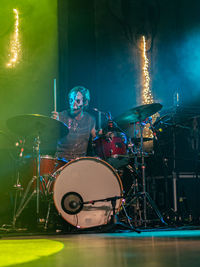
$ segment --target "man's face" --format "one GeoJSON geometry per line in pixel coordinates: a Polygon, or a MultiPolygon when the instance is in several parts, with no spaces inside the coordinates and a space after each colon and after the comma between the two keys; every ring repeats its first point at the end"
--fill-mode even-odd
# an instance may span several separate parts
{"type": "Polygon", "coordinates": [[[82,96],[81,92],[74,92],[70,94],[69,99],[69,104],[71,113],[75,113],[75,114],[82,110],[84,104],[83,101],[83,94],[82,96]]]}

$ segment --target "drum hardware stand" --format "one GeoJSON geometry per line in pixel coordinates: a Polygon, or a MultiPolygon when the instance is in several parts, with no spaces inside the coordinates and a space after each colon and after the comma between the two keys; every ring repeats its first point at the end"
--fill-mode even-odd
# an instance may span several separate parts
{"type": "MultiPolygon", "coordinates": [[[[52,198],[51,198],[49,199],[48,200],[48,205],[47,212],[44,225],[44,230],[46,231],[48,228],[49,221],[51,209],[52,202],[53,204],[52,198]]],[[[65,165],[62,167],[61,167],[52,174],[49,175],[49,178],[50,176],[52,180],[50,181],[55,181],[56,178],[58,174],[60,174],[63,169],[65,165]]],[[[48,191],[48,186],[46,191],[47,193],[47,197],[51,195],[48,191]]]]}
{"type": "MultiPolygon", "coordinates": [[[[40,141],[39,134],[35,139],[35,144],[34,148],[36,152],[36,176],[33,177],[29,182],[22,198],[19,205],[18,209],[17,210],[15,206],[15,210],[13,218],[13,222],[12,223],[14,229],[15,227],[17,218],[18,218],[30,201],[35,194],[36,194],[36,218],[38,223],[39,221],[39,212],[40,208],[39,204],[40,196],[40,156],[40,141]],[[30,192],[31,186],[32,185],[33,185],[36,180],[36,189],[34,189],[32,193],[27,197],[28,193],[30,192]]],[[[15,205],[16,207],[16,202],[15,205]]]]}
{"type": "Polygon", "coordinates": [[[16,190],[15,194],[14,203],[13,218],[13,223],[14,221],[14,220],[16,213],[17,205],[18,193],[24,190],[23,189],[23,188],[20,182],[19,171],[17,171],[17,179],[16,184],[12,187],[16,190]]]}
{"type": "MultiPolygon", "coordinates": [[[[49,219],[51,210],[51,206],[53,202],[52,199],[52,198],[48,200],[48,205],[47,212],[44,225],[44,230],[47,230],[48,228],[49,219]]],[[[50,178],[51,176],[52,181],[56,181],[55,180],[58,174],[60,174],[64,167],[65,166],[61,167],[52,174],[49,175],[50,178]]],[[[46,191],[47,192],[47,196],[50,196],[50,193],[48,193],[48,187],[46,191]]]]}
{"type": "Polygon", "coordinates": [[[95,200],[84,202],[81,204],[90,204],[90,203],[94,204],[95,202],[110,201],[111,201],[112,208],[113,214],[111,215],[111,219],[109,223],[108,222],[109,227],[113,228],[118,225],[128,230],[130,230],[134,231],[138,233],[140,233],[140,231],[135,228],[131,223],[131,219],[128,215],[126,211],[125,207],[123,203],[124,200],[122,198],[124,197],[118,196],[120,197],[116,196],[115,197],[111,197],[103,199],[95,200]],[[118,199],[122,199],[122,207],[127,219],[129,226],[119,221],[118,217],[115,211],[116,209],[116,200],[118,199]]]}
{"type": "MultiPolygon", "coordinates": [[[[51,210],[51,206],[53,202],[51,197],[49,200],[48,198],[48,205],[47,212],[44,225],[44,230],[47,230],[48,228],[49,219],[51,210]]],[[[53,174],[52,174],[48,176],[52,178],[52,181],[55,181],[56,177],[57,174],[61,172],[60,168],[59,170],[58,170],[53,174]]],[[[48,187],[46,191],[47,192],[47,196],[48,196],[52,195],[48,192],[48,187]]]]}
{"type": "Polygon", "coordinates": [[[13,216],[12,226],[15,228],[15,220],[17,208],[18,194],[24,190],[24,189],[21,184],[20,179],[20,174],[19,167],[20,165],[23,161],[23,155],[24,149],[25,139],[23,140],[18,141],[20,142],[16,142],[15,146],[20,148],[19,159],[17,161],[17,167],[16,178],[16,182],[13,186],[13,187],[15,191],[14,203],[13,216]]]}
{"type": "MultiPolygon", "coordinates": [[[[134,159],[134,168],[130,165],[132,164],[128,164],[126,167],[130,170],[132,178],[132,184],[130,189],[126,196],[126,201],[128,197],[131,194],[135,195],[138,190],[138,162],[137,158],[138,152],[136,146],[132,142],[131,138],[127,138],[129,139],[128,144],[128,148],[130,153],[131,154],[127,156],[134,159]],[[137,170],[135,172],[136,176],[134,175],[134,169],[137,170]],[[136,179],[133,178],[137,177],[136,178],[136,179]],[[134,183],[135,181],[135,185],[134,183]]],[[[141,214],[139,205],[139,201],[138,198],[136,204],[134,207],[134,214],[139,213],[140,220],[141,222],[141,214]]],[[[133,219],[129,217],[126,211],[124,203],[122,203],[122,207],[123,209],[130,226],[132,226],[131,222],[130,224],[130,219],[133,219]]],[[[134,124],[133,131],[133,138],[136,138],[136,124],[134,121],[133,126],[134,124]]],[[[119,127],[115,121],[113,121],[115,127],[117,127],[120,131],[126,135],[126,133],[119,127]]]]}
{"type": "MultiPolygon", "coordinates": [[[[126,203],[128,204],[131,198],[132,199],[134,195],[135,196],[138,191],[139,193],[138,185],[139,173],[138,175],[138,170],[137,168],[135,172],[134,169],[130,164],[126,166],[130,171],[132,179],[132,184],[127,194],[126,193],[125,202],[126,203]]],[[[133,218],[131,219],[135,221],[135,223],[139,220],[141,223],[142,219],[140,207],[139,200],[137,197],[136,202],[136,203],[137,204],[133,205],[134,213],[134,220],[133,218]]]]}
{"type": "Polygon", "coordinates": [[[49,219],[50,215],[51,205],[51,201],[49,201],[47,212],[46,219],[45,218],[44,230],[47,230],[48,228],[49,219]]]}
{"type": "Polygon", "coordinates": [[[173,143],[173,168],[172,172],[173,188],[173,198],[174,208],[174,212],[176,213],[178,212],[177,203],[177,181],[176,164],[176,158],[175,160],[176,154],[176,142],[175,131],[175,127],[173,130],[173,140],[172,145],[173,143]]]}
{"type": "Polygon", "coordinates": [[[121,222],[119,222],[118,218],[115,211],[117,197],[113,197],[107,200],[112,202],[111,203],[113,212],[113,213],[111,217],[111,219],[109,225],[113,227],[118,225],[126,229],[136,231],[134,232],[141,233],[140,231],[135,228],[132,224],[130,219],[131,219],[128,215],[126,211],[125,207],[123,203],[124,200],[122,200],[122,207],[126,217],[129,224],[129,226],[128,226],[121,222]]]}
{"type": "Polygon", "coordinates": [[[127,203],[127,206],[129,206],[134,202],[135,198],[137,199],[142,196],[143,198],[143,217],[144,225],[146,228],[147,224],[147,199],[148,201],[155,212],[163,224],[167,225],[162,216],[155,203],[150,196],[148,192],[146,192],[146,175],[145,170],[146,168],[144,158],[145,160],[143,149],[143,132],[144,124],[143,126],[141,122],[140,124],[140,148],[141,164],[142,176],[141,174],[142,182],[142,192],[138,192],[135,194],[133,194],[132,199],[131,201],[127,203]]]}

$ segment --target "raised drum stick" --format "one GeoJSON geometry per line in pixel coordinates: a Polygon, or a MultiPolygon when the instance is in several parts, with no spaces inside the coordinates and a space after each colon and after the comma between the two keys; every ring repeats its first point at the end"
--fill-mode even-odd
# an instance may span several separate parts
{"type": "Polygon", "coordinates": [[[98,114],[98,127],[100,131],[101,128],[101,120],[102,112],[99,111],[98,114]]]}
{"type": "Polygon", "coordinates": [[[57,96],[56,83],[56,79],[54,79],[54,111],[57,112],[57,96]]]}

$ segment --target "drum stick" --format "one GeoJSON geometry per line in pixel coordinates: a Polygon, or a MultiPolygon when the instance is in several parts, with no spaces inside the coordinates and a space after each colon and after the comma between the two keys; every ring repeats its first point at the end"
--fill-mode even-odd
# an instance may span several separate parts
{"type": "Polygon", "coordinates": [[[54,111],[57,112],[57,96],[56,83],[56,79],[54,79],[54,111]]]}
{"type": "Polygon", "coordinates": [[[102,115],[100,111],[99,110],[98,117],[98,128],[101,129],[101,115],[102,115]]]}

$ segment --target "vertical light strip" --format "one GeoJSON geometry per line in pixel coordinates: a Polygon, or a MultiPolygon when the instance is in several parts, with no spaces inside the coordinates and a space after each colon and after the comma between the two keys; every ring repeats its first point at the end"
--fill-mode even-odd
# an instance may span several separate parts
{"type": "MultiPolygon", "coordinates": [[[[141,40],[142,56],[142,104],[150,104],[154,103],[154,101],[150,87],[150,82],[149,65],[149,61],[147,55],[147,45],[146,41],[145,36],[142,36],[141,40]]],[[[153,137],[153,133],[152,132],[149,128],[150,124],[146,124],[143,130],[143,136],[146,137],[153,137]]],[[[158,113],[157,113],[152,116],[152,122],[154,123],[158,115],[158,113]]]]}
{"type": "Polygon", "coordinates": [[[149,66],[149,61],[147,57],[146,42],[145,36],[142,36],[142,62],[143,80],[142,98],[142,104],[152,104],[153,102],[153,97],[151,93],[150,87],[150,83],[149,66]]]}
{"type": "Polygon", "coordinates": [[[13,68],[19,61],[20,48],[19,35],[19,13],[17,9],[13,9],[14,17],[15,15],[14,31],[13,36],[11,40],[10,47],[10,53],[9,55],[10,59],[8,63],[7,62],[7,67],[13,68]]]}

